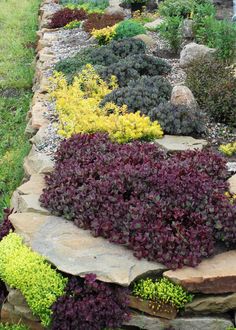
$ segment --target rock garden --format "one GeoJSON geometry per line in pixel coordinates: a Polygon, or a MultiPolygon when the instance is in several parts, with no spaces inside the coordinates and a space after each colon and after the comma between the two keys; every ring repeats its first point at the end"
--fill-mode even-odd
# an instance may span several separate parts
{"type": "MultiPolygon", "coordinates": [[[[25,171],[7,191],[12,197],[4,203],[4,215],[0,230],[0,285],[1,319],[0,330],[112,330],[236,330],[236,47],[236,25],[234,21],[233,2],[215,2],[208,0],[164,0],[159,2],[136,0],[45,0],[40,3],[34,66],[33,93],[24,134],[31,145],[30,150],[19,141],[13,145],[27,154],[22,163],[17,164],[25,171]]],[[[13,177],[15,170],[8,165],[13,177]]],[[[6,89],[14,94],[16,89],[6,89]]]]}

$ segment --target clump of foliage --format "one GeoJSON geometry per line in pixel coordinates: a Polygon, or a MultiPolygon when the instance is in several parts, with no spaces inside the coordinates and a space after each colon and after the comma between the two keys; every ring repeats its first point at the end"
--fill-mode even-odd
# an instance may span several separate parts
{"type": "Polygon", "coordinates": [[[9,215],[12,214],[13,210],[8,209],[4,209],[4,216],[3,221],[0,225],[0,241],[12,231],[14,230],[14,228],[9,219],[9,215]]]}
{"type": "Polygon", "coordinates": [[[112,75],[117,78],[119,86],[123,87],[127,86],[130,81],[133,80],[135,81],[144,75],[147,76],[152,76],[163,75],[169,73],[171,69],[169,64],[165,60],[148,55],[144,54],[139,54],[135,55],[128,56],[124,59],[122,59],[118,62],[112,64],[104,68],[97,70],[103,79],[110,79],[112,75]]]}
{"type": "Polygon", "coordinates": [[[114,75],[108,82],[103,81],[91,65],[87,65],[75,79],[72,84],[68,85],[64,76],[60,74],[55,74],[53,81],[54,89],[51,94],[55,98],[56,104],[56,108],[59,118],[58,133],[63,136],[68,137],[76,133],[83,133],[104,132],[108,133],[111,139],[121,143],[125,143],[137,139],[151,140],[155,138],[160,138],[163,134],[162,130],[158,122],[151,122],[149,117],[142,116],[139,112],[132,114],[127,113],[127,106],[120,107],[111,102],[101,107],[99,105],[102,99],[114,89],[117,85],[114,75]]]}
{"type": "Polygon", "coordinates": [[[57,298],[62,295],[67,281],[48,264],[42,256],[32,251],[22,243],[22,238],[15,233],[11,233],[0,241],[0,278],[11,287],[19,289],[24,296],[30,308],[35,315],[39,316],[44,326],[48,326],[50,323],[52,313],[50,308],[57,298]]]}
{"type": "Polygon", "coordinates": [[[114,285],[100,282],[96,280],[96,275],[89,274],[86,275],[84,280],[77,277],[72,277],[69,281],[65,290],[65,294],[55,302],[52,308],[53,312],[52,319],[52,330],[74,329],[89,330],[98,330],[106,328],[113,329],[122,325],[123,321],[129,321],[128,299],[126,294],[127,290],[114,285]]]}
{"type": "Polygon", "coordinates": [[[117,25],[116,32],[114,39],[118,40],[119,39],[129,38],[140,34],[146,34],[146,30],[143,25],[138,22],[131,20],[124,20],[117,25]]]}
{"type": "Polygon", "coordinates": [[[64,26],[64,29],[69,30],[71,29],[78,28],[81,26],[81,22],[76,20],[75,21],[71,21],[71,22],[64,26]]]}
{"type": "Polygon", "coordinates": [[[113,90],[110,94],[106,95],[100,104],[102,106],[110,102],[114,103],[118,106],[127,105],[129,112],[133,112],[140,111],[142,114],[149,115],[149,111],[153,108],[158,106],[160,103],[168,101],[170,99],[171,93],[172,88],[169,82],[164,77],[160,76],[149,77],[143,76],[139,80],[135,81],[130,81],[127,87],[118,88],[113,90]]]}
{"type": "Polygon", "coordinates": [[[102,14],[94,13],[89,15],[87,20],[84,22],[83,27],[85,31],[90,33],[94,30],[99,30],[105,28],[114,26],[116,24],[124,19],[123,15],[119,14],[102,14]]]}
{"type": "Polygon", "coordinates": [[[95,65],[108,66],[119,61],[119,60],[124,58],[130,55],[139,54],[144,54],[146,49],[146,45],[143,41],[129,38],[116,41],[112,41],[109,45],[98,47],[88,47],[84,48],[74,56],[70,58],[62,60],[55,65],[55,70],[63,73],[67,76],[69,81],[77,72],[79,72],[83,66],[89,63],[95,65]]]}
{"type": "Polygon", "coordinates": [[[235,59],[236,53],[235,41],[236,39],[236,25],[229,21],[225,20],[218,20],[212,16],[207,16],[202,18],[200,22],[201,22],[195,29],[196,38],[197,42],[207,45],[208,47],[217,48],[217,56],[222,60],[226,62],[231,62],[235,59]]]}
{"type": "Polygon", "coordinates": [[[176,16],[180,16],[185,18],[189,16],[193,12],[195,4],[195,0],[165,0],[159,4],[158,9],[161,16],[171,17],[176,16]]]}
{"type": "Polygon", "coordinates": [[[236,141],[231,143],[230,143],[223,145],[222,145],[219,147],[219,151],[226,155],[226,156],[230,157],[236,154],[236,141]]]}
{"type": "Polygon", "coordinates": [[[60,0],[60,4],[61,4],[68,7],[68,6],[70,7],[74,6],[75,7],[82,8],[88,12],[103,12],[109,5],[109,0],[60,0]]]}
{"type": "Polygon", "coordinates": [[[183,19],[181,16],[170,16],[172,17],[168,17],[159,25],[158,30],[163,38],[166,39],[170,46],[172,50],[176,53],[178,53],[180,49],[182,41],[183,41],[182,33],[182,29],[183,19]]]}
{"type": "Polygon", "coordinates": [[[28,326],[20,324],[14,324],[16,325],[8,324],[0,324],[0,330],[29,330],[28,326]]]}
{"type": "Polygon", "coordinates": [[[81,21],[87,18],[87,16],[86,12],[82,9],[74,9],[64,8],[58,11],[52,16],[51,21],[49,25],[50,28],[58,28],[66,26],[69,23],[75,21],[81,21]]]}
{"type": "Polygon", "coordinates": [[[223,157],[210,151],[190,151],[176,154],[165,160],[165,154],[154,144],[134,142],[122,145],[110,142],[106,135],[98,134],[82,135],[75,135],[61,144],[56,155],[55,171],[46,177],[47,186],[40,198],[42,205],[52,213],[73,221],[80,228],[89,229],[94,236],[102,236],[112,242],[124,245],[132,249],[136,257],[160,262],[173,269],[186,265],[195,266],[204,258],[212,254],[217,240],[223,241],[227,245],[234,244],[236,240],[236,229],[234,225],[236,213],[236,199],[232,204],[224,194],[229,189],[226,180],[226,162],[223,157]]]}
{"type": "Polygon", "coordinates": [[[236,126],[236,79],[234,75],[234,67],[225,67],[225,64],[217,60],[208,60],[203,58],[193,61],[191,65],[187,69],[187,78],[186,83],[193,93],[202,109],[206,111],[216,122],[220,122],[234,126],[236,126]]]}
{"type": "Polygon", "coordinates": [[[104,27],[106,28],[95,30],[97,29],[93,29],[91,33],[93,37],[97,40],[99,45],[105,45],[109,43],[114,37],[116,33],[116,25],[114,25],[110,27],[104,27]]]}
{"type": "Polygon", "coordinates": [[[204,117],[197,107],[191,106],[193,107],[188,107],[181,105],[176,106],[168,102],[162,103],[157,107],[152,109],[148,112],[148,116],[153,120],[158,120],[162,128],[166,134],[177,135],[191,135],[198,136],[204,133],[205,131],[204,121],[204,117]]]}
{"type": "Polygon", "coordinates": [[[160,301],[166,303],[170,304],[178,309],[183,309],[186,303],[191,302],[194,296],[190,294],[179,285],[173,283],[166,278],[162,278],[158,280],[153,280],[148,278],[146,279],[142,279],[135,283],[132,291],[134,295],[146,300],[160,301]]]}

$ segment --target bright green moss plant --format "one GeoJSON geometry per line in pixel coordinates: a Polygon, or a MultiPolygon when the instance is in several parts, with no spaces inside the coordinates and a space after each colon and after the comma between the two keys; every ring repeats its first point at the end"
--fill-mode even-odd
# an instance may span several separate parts
{"type": "Polygon", "coordinates": [[[0,278],[11,287],[19,289],[25,298],[34,315],[39,316],[43,326],[49,326],[51,319],[51,305],[63,294],[67,281],[66,277],[65,279],[50,266],[42,256],[34,252],[24,245],[20,236],[14,233],[11,233],[1,240],[0,245],[0,278]]]}
{"type": "Polygon", "coordinates": [[[146,280],[142,279],[135,283],[133,289],[133,294],[145,300],[160,301],[164,303],[168,303],[172,305],[177,309],[183,309],[186,303],[191,302],[194,297],[186,291],[179,285],[177,285],[169,281],[168,279],[164,278],[155,281],[151,279],[147,278],[146,280]]]}

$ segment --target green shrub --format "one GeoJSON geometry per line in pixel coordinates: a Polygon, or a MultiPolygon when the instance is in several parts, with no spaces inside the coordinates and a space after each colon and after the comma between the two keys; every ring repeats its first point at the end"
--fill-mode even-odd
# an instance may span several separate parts
{"type": "Polygon", "coordinates": [[[82,49],[79,53],[72,57],[61,61],[56,64],[55,69],[57,71],[62,72],[66,75],[68,80],[71,80],[76,73],[80,71],[82,67],[88,63],[95,65],[107,66],[117,62],[121,59],[129,55],[140,54],[144,54],[146,49],[145,43],[143,41],[130,38],[131,39],[125,39],[120,40],[116,41],[113,41],[108,45],[100,47],[90,47],[82,49]]]}
{"type": "Polygon", "coordinates": [[[163,302],[171,304],[178,309],[184,308],[185,304],[192,301],[193,296],[186,291],[179,285],[177,285],[169,281],[168,279],[164,278],[154,281],[148,278],[144,280],[142,279],[134,284],[133,290],[133,294],[146,300],[154,300],[152,301],[159,300],[163,302]]]}
{"type": "Polygon", "coordinates": [[[115,90],[106,96],[101,103],[102,106],[108,102],[113,102],[118,105],[121,106],[125,104],[128,106],[128,111],[131,112],[141,111],[142,114],[148,115],[150,110],[155,107],[156,107],[161,103],[166,101],[170,99],[171,91],[171,86],[169,82],[165,78],[160,76],[148,77],[145,76],[141,78],[130,82],[127,87],[119,88],[115,90]]]}
{"type": "Polygon", "coordinates": [[[25,325],[20,325],[22,324],[17,325],[17,324],[12,325],[8,324],[0,324],[0,330],[29,330],[29,328],[25,325]]]}
{"type": "Polygon", "coordinates": [[[1,240],[0,245],[0,278],[11,287],[19,289],[24,296],[30,308],[35,315],[39,316],[44,326],[48,326],[50,323],[52,313],[50,308],[55,301],[63,294],[67,279],[64,278],[58,273],[46,262],[42,256],[32,251],[22,243],[22,238],[15,233],[11,233],[1,240]]]}
{"type": "Polygon", "coordinates": [[[204,44],[209,47],[216,48],[218,57],[222,60],[226,62],[232,62],[236,55],[236,25],[231,22],[224,20],[220,21],[216,19],[212,16],[207,16],[201,20],[196,22],[197,25],[194,27],[196,42],[204,44]]]}
{"type": "Polygon", "coordinates": [[[126,86],[132,80],[139,79],[142,75],[151,76],[167,74],[170,70],[170,65],[165,61],[156,57],[143,54],[133,55],[127,57],[123,59],[118,62],[104,68],[97,70],[103,79],[108,80],[113,76],[117,76],[119,86],[122,87],[126,86]]]}
{"type": "Polygon", "coordinates": [[[158,28],[159,31],[161,36],[165,39],[166,39],[170,46],[172,50],[176,53],[180,50],[180,47],[183,39],[182,34],[182,30],[183,18],[180,16],[175,16],[171,17],[168,17],[162,22],[158,28]]]}
{"type": "Polygon", "coordinates": [[[186,17],[190,15],[193,11],[194,10],[195,2],[194,0],[166,0],[162,2],[161,2],[158,8],[161,16],[169,17],[178,16],[186,17]]]}
{"type": "Polygon", "coordinates": [[[68,30],[76,28],[79,28],[81,24],[81,22],[76,20],[74,21],[73,21],[64,26],[64,29],[68,30]]]}
{"type": "Polygon", "coordinates": [[[121,22],[120,22],[117,27],[116,30],[116,34],[114,38],[115,40],[122,39],[132,37],[136,35],[142,34],[146,34],[146,30],[143,25],[139,23],[132,20],[125,20],[121,22]]]}
{"type": "Polygon", "coordinates": [[[60,0],[60,4],[64,5],[65,6],[73,6],[82,8],[89,12],[101,12],[105,10],[109,5],[109,0],[60,0]]]}
{"type": "Polygon", "coordinates": [[[225,64],[217,60],[198,59],[192,62],[192,65],[187,68],[187,76],[186,83],[193,93],[201,108],[207,112],[216,122],[220,122],[234,126],[236,126],[236,79],[234,76],[234,71],[233,67],[225,67],[225,64]]]}
{"type": "Polygon", "coordinates": [[[148,114],[152,121],[158,120],[159,123],[166,134],[177,135],[191,135],[198,136],[204,133],[205,131],[203,114],[195,107],[176,106],[169,103],[162,103],[156,108],[151,109],[148,114]]]}

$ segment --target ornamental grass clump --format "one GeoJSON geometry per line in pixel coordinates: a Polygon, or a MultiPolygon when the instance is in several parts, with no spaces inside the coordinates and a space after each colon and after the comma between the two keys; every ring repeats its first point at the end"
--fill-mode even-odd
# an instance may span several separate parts
{"type": "Polygon", "coordinates": [[[51,308],[52,304],[63,294],[67,279],[64,278],[49,265],[42,256],[32,251],[22,243],[23,239],[15,233],[11,233],[1,240],[0,245],[0,278],[11,287],[19,289],[25,298],[34,315],[39,316],[43,325],[47,327],[50,323],[52,313],[51,308]]]}
{"type": "Polygon", "coordinates": [[[165,303],[170,304],[178,310],[183,309],[186,304],[192,301],[193,295],[190,294],[179,285],[173,283],[166,278],[162,278],[158,280],[153,280],[148,278],[146,279],[142,279],[135,283],[134,284],[132,292],[134,295],[139,297],[145,300],[159,301],[165,303]]]}
{"type": "Polygon", "coordinates": [[[232,204],[224,193],[228,190],[226,162],[221,156],[210,151],[193,151],[185,152],[166,158],[165,154],[154,144],[135,142],[123,145],[111,142],[105,134],[83,134],[73,136],[61,144],[56,155],[56,162],[54,172],[45,177],[47,186],[40,198],[41,204],[54,214],[73,221],[80,228],[89,229],[93,236],[102,236],[111,242],[121,244],[131,249],[136,257],[160,262],[173,269],[186,265],[195,266],[204,258],[212,255],[217,240],[222,241],[229,246],[236,243],[236,199],[232,204]]]}
{"type": "Polygon", "coordinates": [[[65,294],[55,302],[52,308],[53,312],[52,319],[52,330],[76,329],[85,330],[100,330],[105,328],[116,329],[124,323],[124,322],[129,320],[129,316],[127,290],[118,286],[101,282],[96,280],[96,275],[92,274],[87,274],[83,280],[77,277],[71,277],[65,290],[65,294]]]}
{"type": "Polygon", "coordinates": [[[58,11],[52,16],[51,21],[49,25],[50,28],[58,28],[66,26],[67,24],[72,22],[75,21],[81,21],[86,19],[87,17],[87,13],[82,9],[74,9],[64,8],[58,11]]]}
{"type": "Polygon", "coordinates": [[[114,89],[117,87],[116,79],[113,75],[108,83],[102,80],[91,65],[87,65],[78,76],[74,78],[72,85],[68,85],[64,76],[58,73],[55,75],[53,80],[54,88],[51,94],[55,99],[59,122],[58,127],[58,133],[67,138],[76,133],[85,133],[104,132],[108,133],[111,139],[121,143],[125,143],[137,139],[150,140],[162,137],[163,133],[161,128],[157,121],[152,122],[149,118],[137,112],[134,114],[127,113],[127,107],[124,105],[120,107],[110,102],[102,107],[99,106],[102,99],[114,89]]]}

